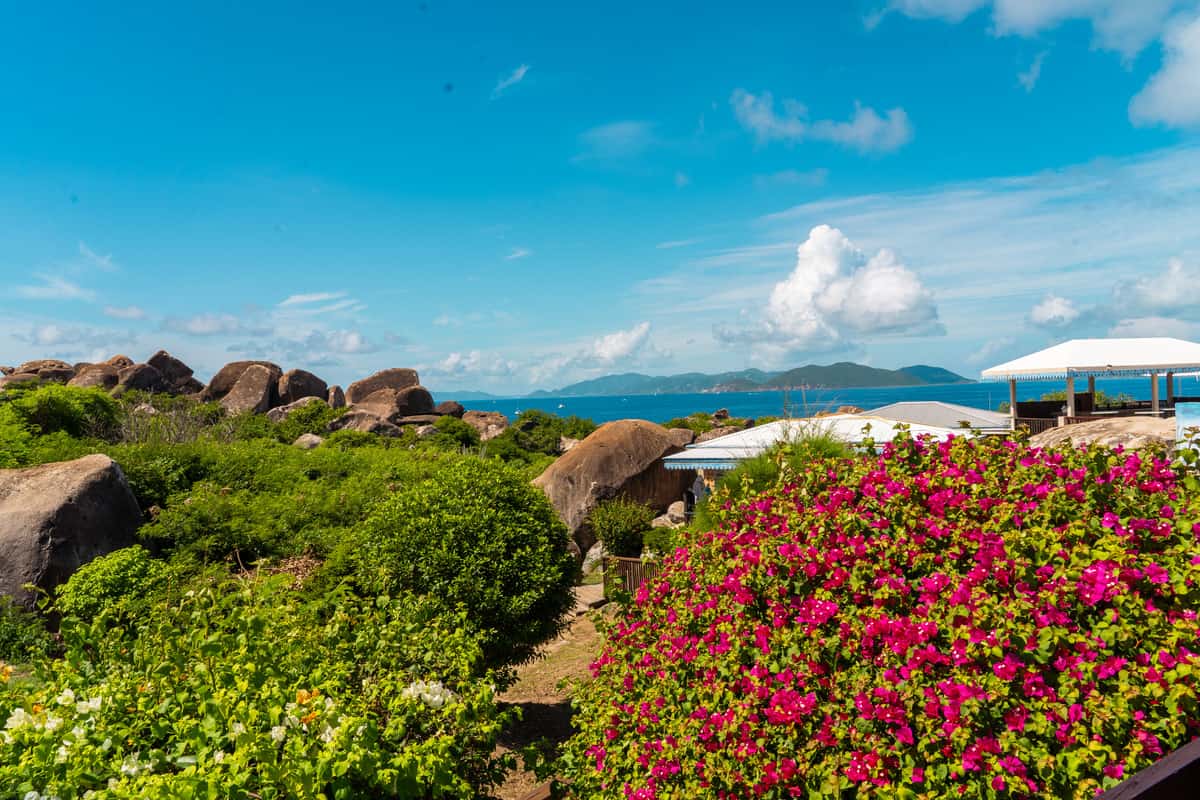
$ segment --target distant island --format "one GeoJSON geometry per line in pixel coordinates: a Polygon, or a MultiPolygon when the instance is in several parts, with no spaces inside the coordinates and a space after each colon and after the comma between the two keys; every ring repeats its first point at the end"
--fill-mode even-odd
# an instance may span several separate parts
{"type": "Polygon", "coordinates": [[[877,368],[850,362],[839,362],[831,365],[808,365],[780,372],[769,372],[751,369],[709,375],[696,372],[667,376],[653,376],[637,373],[627,373],[605,376],[574,383],[555,390],[541,390],[531,393],[530,397],[559,397],[771,391],[806,388],[858,388],[970,383],[974,381],[943,368],[925,365],[913,365],[894,370],[877,368]]]}

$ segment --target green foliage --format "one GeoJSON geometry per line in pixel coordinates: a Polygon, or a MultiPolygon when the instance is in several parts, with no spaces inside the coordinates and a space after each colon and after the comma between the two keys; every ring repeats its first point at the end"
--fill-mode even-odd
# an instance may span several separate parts
{"type": "Polygon", "coordinates": [[[429,596],[451,609],[461,606],[479,629],[490,664],[507,665],[523,662],[564,626],[566,614],[573,604],[572,586],[578,569],[569,551],[566,531],[544,494],[502,464],[470,457],[452,459],[427,480],[405,487],[380,504],[363,527],[364,535],[356,546],[358,582],[368,591],[382,593],[409,591],[429,596]]]}
{"type": "Polygon", "coordinates": [[[434,426],[437,430],[437,435],[432,438],[435,444],[445,449],[452,449],[474,451],[480,444],[480,437],[478,432],[474,427],[460,419],[450,416],[444,416],[435,421],[434,426]]]}
{"type": "Polygon", "coordinates": [[[575,416],[560,417],[533,408],[521,413],[502,434],[486,443],[485,454],[507,461],[524,461],[532,464],[537,454],[554,456],[560,452],[560,442],[563,437],[578,439],[584,438],[596,429],[595,422],[575,416]]]}
{"type": "Polygon", "coordinates": [[[73,437],[85,437],[106,438],[112,436],[116,430],[118,415],[118,404],[100,388],[82,388],[50,383],[28,390],[15,392],[15,398],[9,401],[10,406],[27,428],[45,434],[61,432],[73,437]]]}
{"type": "MultiPolygon", "coordinates": [[[[1114,396],[1110,395],[1101,390],[1096,390],[1094,397],[1094,408],[1104,408],[1117,407],[1126,404],[1136,402],[1136,398],[1123,391],[1114,396]]],[[[1065,389],[1043,393],[1039,399],[1043,401],[1066,401],[1067,397],[1065,389]]],[[[1008,412],[1011,407],[1009,401],[1002,401],[997,408],[1000,413],[1008,412]]]]}
{"type": "Polygon", "coordinates": [[[184,491],[205,475],[210,467],[213,450],[212,445],[193,444],[189,445],[152,444],[147,443],[119,445],[108,449],[108,453],[121,467],[134,494],[143,510],[147,510],[154,506],[166,506],[169,496],[184,491]]]}
{"type": "Polygon", "coordinates": [[[601,502],[589,514],[589,523],[598,540],[602,542],[608,554],[623,557],[637,557],[642,553],[643,534],[648,530],[655,515],[652,509],[642,504],[623,498],[614,498],[601,502]]]}
{"type": "Polygon", "coordinates": [[[335,409],[322,402],[312,402],[292,411],[285,420],[275,425],[275,438],[282,443],[289,444],[293,442],[301,435],[306,433],[324,436],[328,433],[327,428],[329,423],[346,413],[346,408],[335,409]]]}
{"type": "Polygon", "coordinates": [[[25,663],[47,655],[53,648],[53,638],[46,629],[42,618],[14,603],[11,597],[0,596],[0,662],[25,663]]]}
{"type": "Polygon", "coordinates": [[[11,404],[0,400],[0,468],[15,468],[30,463],[30,456],[33,449],[35,436],[29,429],[20,415],[16,413],[11,404]]]}
{"type": "Polygon", "coordinates": [[[668,527],[660,527],[646,530],[643,535],[642,548],[644,552],[651,552],[659,556],[669,555],[680,545],[682,540],[679,530],[668,527]]]}
{"type": "Polygon", "coordinates": [[[324,437],[324,441],[321,446],[325,448],[340,450],[369,447],[384,447],[389,445],[389,440],[385,437],[372,433],[348,429],[344,429],[330,433],[324,437]]]}
{"type": "Polygon", "coordinates": [[[703,412],[697,412],[688,416],[675,418],[663,423],[663,427],[670,429],[688,429],[699,435],[713,430],[715,426],[712,419],[711,415],[703,412]]]}
{"type": "Polygon", "coordinates": [[[245,441],[259,439],[276,439],[276,426],[263,414],[251,412],[244,412],[230,417],[222,421],[218,427],[218,436],[225,441],[245,441]]]}
{"type": "Polygon", "coordinates": [[[225,416],[224,410],[218,402],[202,403],[191,397],[128,391],[119,398],[121,407],[118,438],[121,442],[133,444],[173,444],[192,443],[205,438],[212,438],[225,416]]]}
{"type": "Polygon", "coordinates": [[[103,614],[92,622],[67,617],[62,626],[64,657],[38,664],[34,681],[0,683],[0,717],[7,718],[6,743],[0,750],[0,783],[13,796],[104,799],[249,798],[475,798],[488,795],[507,762],[493,753],[507,715],[498,709],[492,677],[481,668],[481,651],[460,616],[410,596],[360,600],[341,592],[309,602],[289,588],[286,575],[264,580],[232,580],[215,575],[136,620],[132,631],[103,614]]]}
{"type": "Polygon", "coordinates": [[[135,545],[99,557],[84,565],[56,590],[55,607],[60,614],[90,620],[102,614],[132,611],[146,606],[166,572],[166,563],[155,559],[141,546],[135,545]]]}

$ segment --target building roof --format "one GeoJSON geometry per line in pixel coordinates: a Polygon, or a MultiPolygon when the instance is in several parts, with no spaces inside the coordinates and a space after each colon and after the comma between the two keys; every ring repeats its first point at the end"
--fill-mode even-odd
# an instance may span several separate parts
{"type": "Polygon", "coordinates": [[[907,425],[912,436],[928,435],[940,441],[955,435],[970,435],[966,430],[918,424],[910,424],[867,414],[837,414],[819,417],[776,421],[689,446],[684,451],[665,457],[662,462],[666,468],[674,470],[695,469],[729,470],[735,468],[739,462],[759,455],[775,445],[811,433],[827,433],[850,444],[858,444],[868,437],[877,442],[887,442],[896,437],[901,426],[907,425]]]}
{"type": "Polygon", "coordinates": [[[939,401],[904,401],[890,404],[870,411],[870,415],[898,421],[948,428],[958,428],[967,427],[983,431],[1008,430],[1010,426],[1010,418],[1008,414],[939,401]]]}
{"type": "Polygon", "coordinates": [[[1073,377],[1134,377],[1153,372],[1161,373],[1190,371],[1200,368],[1200,344],[1173,338],[1144,338],[1074,339],[984,370],[981,376],[986,380],[1046,380],[1073,377]]]}

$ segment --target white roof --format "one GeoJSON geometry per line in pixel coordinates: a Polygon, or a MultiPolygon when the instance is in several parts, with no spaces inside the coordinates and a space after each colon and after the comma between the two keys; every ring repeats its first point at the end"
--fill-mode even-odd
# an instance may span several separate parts
{"type": "Polygon", "coordinates": [[[1088,376],[1132,377],[1151,372],[1184,371],[1200,368],[1200,344],[1168,337],[1141,338],[1074,339],[982,371],[983,379],[1002,380],[1017,379],[1030,380],[1088,376]]]}
{"type": "Polygon", "coordinates": [[[662,462],[667,469],[733,469],[740,461],[758,456],[775,445],[808,433],[825,433],[851,444],[858,444],[868,437],[879,443],[890,441],[898,435],[900,426],[906,425],[913,437],[928,435],[941,441],[953,435],[969,435],[969,431],[921,424],[910,424],[867,414],[837,414],[819,417],[776,421],[689,446],[684,451],[665,457],[662,462]]]}
{"type": "Polygon", "coordinates": [[[890,404],[870,411],[870,415],[903,422],[923,424],[947,428],[961,428],[964,421],[968,427],[986,431],[995,429],[1007,431],[1010,427],[1010,418],[1008,414],[940,401],[903,401],[890,404]]]}

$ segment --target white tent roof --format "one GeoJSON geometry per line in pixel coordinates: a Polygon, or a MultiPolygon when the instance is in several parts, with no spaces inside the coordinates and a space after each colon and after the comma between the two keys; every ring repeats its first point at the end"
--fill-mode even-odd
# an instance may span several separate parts
{"type": "Polygon", "coordinates": [[[684,451],[665,457],[662,462],[667,469],[707,469],[726,470],[733,469],[740,461],[758,456],[776,444],[801,436],[807,433],[826,433],[847,443],[856,444],[869,437],[878,443],[891,441],[899,432],[899,426],[906,425],[913,437],[928,435],[940,441],[952,436],[969,435],[970,431],[918,424],[909,424],[866,414],[837,414],[820,417],[776,421],[689,446],[684,451]]]}
{"type": "Polygon", "coordinates": [[[1020,380],[1063,379],[1069,377],[1134,377],[1149,373],[1182,372],[1200,368],[1200,344],[1173,338],[1142,338],[1074,339],[984,370],[981,376],[986,380],[1020,380]]]}
{"type": "Polygon", "coordinates": [[[961,428],[964,422],[970,427],[984,431],[1009,430],[1011,422],[1009,414],[940,401],[900,401],[869,411],[870,415],[898,421],[948,428],[961,428]]]}

